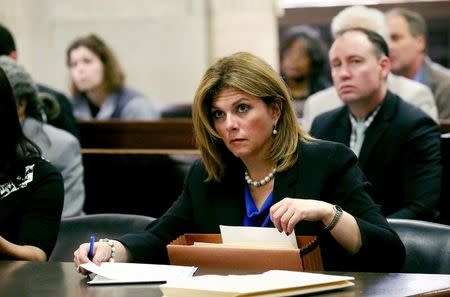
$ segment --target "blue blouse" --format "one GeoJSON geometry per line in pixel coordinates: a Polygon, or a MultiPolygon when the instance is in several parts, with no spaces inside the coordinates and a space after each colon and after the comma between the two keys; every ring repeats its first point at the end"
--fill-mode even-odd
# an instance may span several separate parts
{"type": "Polygon", "coordinates": [[[273,192],[270,192],[264,203],[259,211],[258,210],[253,200],[248,183],[245,186],[245,197],[246,211],[243,222],[243,226],[266,227],[271,226],[271,223],[269,210],[273,203],[273,192]]]}

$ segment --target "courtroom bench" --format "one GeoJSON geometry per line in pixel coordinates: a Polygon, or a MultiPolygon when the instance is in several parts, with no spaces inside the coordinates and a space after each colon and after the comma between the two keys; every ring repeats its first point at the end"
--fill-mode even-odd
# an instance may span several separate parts
{"type": "Polygon", "coordinates": [[[87,214],[100,213],[128,213],[159,217],[169,208],[182,191],[184,179],[188,170],[195,159],[199,158],[199,152],[195,150],[192,123],[190,119],[165,119],[157,121],[124,121],[120,120],[90,121],[79,121],[80,141],[82,148],[86,197],[84,209],[87,214]]]}

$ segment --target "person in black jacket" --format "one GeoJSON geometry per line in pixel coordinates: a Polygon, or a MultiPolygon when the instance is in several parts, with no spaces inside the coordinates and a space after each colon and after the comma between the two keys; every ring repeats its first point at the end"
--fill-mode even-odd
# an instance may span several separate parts
{"type": "MultiPolygon", "coordinates": [[[[294,231],[298,235],[320,235],[319,241],[325,270],[397,271],[401,268],[405,254],[404,246],[367,193],[367,182],[357,165],[357,159],[348,148],[341,144],[314,140],[301,127],[298,123],[289,91],[280,76],[263,60],[249,53],[237,53],[221,59],[207,70],[196,92],[193,107],[194,134],[203,159],[193,165],[187,177],[183,192],[169,210],[143,233],[128,234],[118,239],[95,243],[93,262],[98,264],[107,260],[160,263],[168,263],[166,245],[183,233],[219,233],[219,225],[274,227],[288,235],[294,231]]],[[[75,252],[74,262],[77,267],[87,261],[89,244],[83,244],[75,252]]]]}
{"type": "Polygon", "coordinates": [[[442,165],[440,149],[440,134],[437,124],[421,110],[405,102],[401,98],[387,90],[386,79],[390,66],[387,44],[382,37],[374,32],[363,29],[347,29],[339,33],[329,52],[335,88],[345,106],[324,113],[315,119],[310,132],[313,136],[323,139],[342,143],[350,147],[359,157],[359,165],[368,179],[373,185],[370,196],[380,205],[384,215],[393,218],[432,220],[437,216],[436,205],[440,195],[442,165]]]}
{"type": "MultiPolygon", "coordinates": [[[[67,131],[79,139],[79,133],[69,100],[64,94],[53,89],[47,86],[41,84],[37,84],[38,90],[40,93],[44,93],[48,94],[54,98],[59,104],[58,108],[58,112],[51,117],[47,119],[47,123],[56,127],[67,131]]],[[[15,60],[17,60],[17,56],[18,56],[14,39],[12,33],[4,26],[0,23],[0,55],[6,55],[15,60]]]]}
{"type": "Polygon", "coordinates": [[[42,159],[40,149],[23,135],[18,117],[16,102],[11,87],[4,71],[0,67],[0,123],[2,138],[2,143],[0,147],[0,259],[30,260],[45,261],[49,258],[55,244],[59,228],[64,198],[64,187],[61,175],[53,165],[42,159]]]}

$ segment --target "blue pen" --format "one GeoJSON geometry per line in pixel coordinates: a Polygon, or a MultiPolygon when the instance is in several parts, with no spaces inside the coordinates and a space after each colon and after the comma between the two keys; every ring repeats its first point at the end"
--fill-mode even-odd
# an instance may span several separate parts
{"type": "Polygon", "coordinates": [[[94,252],[94,249],[95,237],[96,236],[92,235],[90,237],[90,243],[88,255],[89,260],[92,261],[94,252]]]}

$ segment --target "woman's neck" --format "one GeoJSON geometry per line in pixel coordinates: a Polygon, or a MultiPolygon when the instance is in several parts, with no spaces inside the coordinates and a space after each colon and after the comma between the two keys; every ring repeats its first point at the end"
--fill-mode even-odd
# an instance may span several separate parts
{"type": "Polygon", "coordinates": [[[97,106],[97,107],[101,107],[104,102],[105,102],[109,95],[103,86],[100,86],[86,92],[86,93],[89,98],[93,104],[97,106]]]}
{"type": "Polygon", "coordinates": [[[250,162],[252,161],[248,161],[244,163],[247,169],[247,171],[252,180],[258,180],[262,179],[267,176],[274,169],[275,165],[275,164],[269,161],[263,161],[265,162],[258,161],[250,162]]]}
{"type": "MultiPolygon", "coordinates": [[[[260,181],[268,177],[270,173],[272,173],[275,166],[274,163],[266,160],[264,161],[259,160],[251,162],[247,160],[247,162],[244,162],[247,172],[252,181],[260,181]]],[[[274,185],[274,179],[270,178],[268,182],[262,185],[258,186],[249,185],[250,192],[253,200],[258,210],[260,210],[265,201],[270,193],[273,189],[274,185]]]]}

